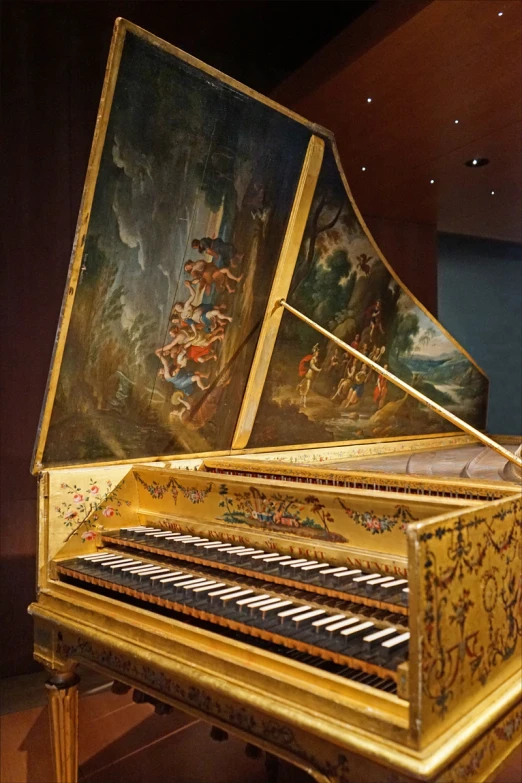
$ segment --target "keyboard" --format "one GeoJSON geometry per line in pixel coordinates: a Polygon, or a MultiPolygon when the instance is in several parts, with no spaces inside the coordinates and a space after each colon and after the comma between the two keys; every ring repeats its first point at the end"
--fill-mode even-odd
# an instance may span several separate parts
{"type": "Polygon", "coordinates": [[[403,593],[406,581],[360,571],[258,550],[141,526],[122,530],[103,538],[118,539],[134,545],[127,548],[112,548],[60,562],[57,567],[60,578],[73,583],[89,583],[96,588],[106,590],[124,600],[140,601],[150,609],[177,614],[240,634],[253,641],[272,644],[286,653],[293,651],[308,657],[311,666],[329,662],[340,668],[367,675],[387,683],[397,683],[399,666],[408,659],[409,634],[404,613],[405,606],[381,600],[382,591],[389,589],[394,601],[399,591],[403,593]],[[140,554],[135,551],[141,541],[146,541],[140,554]],[[393,582],[402,582],[386,589],[393,582]]]}
{"type": "Polygon", "coordinates": [[[178,533],[154,527],[136,526],[109,533],[103,533],[102,544],[121,546],[161,555],[174,556],[178,559],[200,564],[210,564],[215,568],[233,573],[248,575],[254,577],[262,576],[264,580],[291,587],[297,587],[318,594],[337,597],[407,616],[409,591],[407,579],[400,577],[375,573],[365,573],[361,570],[349,567],[333,566],[327,563],[300,557],[293,557],[273,550],[267,551],[250,546],[238,546],[217,540],[211,540],[190,534],[178,533]]]}

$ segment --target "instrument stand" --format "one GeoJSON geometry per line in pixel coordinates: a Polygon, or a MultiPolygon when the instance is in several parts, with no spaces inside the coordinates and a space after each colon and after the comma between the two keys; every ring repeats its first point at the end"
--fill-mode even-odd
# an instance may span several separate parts
{"type": "Polygon", "coordinates": [[[56,783],[75,783],[78,779],[78,686],[81,678],[73,670],[65,672],[49,669],[50,676],[46,684],[50,720],[51,740],[56,783]]]}

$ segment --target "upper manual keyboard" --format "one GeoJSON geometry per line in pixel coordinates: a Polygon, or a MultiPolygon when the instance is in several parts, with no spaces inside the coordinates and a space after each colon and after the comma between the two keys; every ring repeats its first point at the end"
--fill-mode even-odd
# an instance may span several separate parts
{"type": "Polygon", "coordinates": [[[152,553],[171,556],[194,563],[209,564],[213,567],[230,572],[262,577],[265,581],[297,587],[316,593],[342,597],[346,600],[377,607],[402,614],[408,614],[408,583],[406,579],[377,573],[363,573],[360,569],[331,565],[325,562],[282,554],[276,551],[267,551],[250,546],[239,546],[217,540],[152,527],[136,526],[102,534],[103,544],[129,547],[152,553]]]}

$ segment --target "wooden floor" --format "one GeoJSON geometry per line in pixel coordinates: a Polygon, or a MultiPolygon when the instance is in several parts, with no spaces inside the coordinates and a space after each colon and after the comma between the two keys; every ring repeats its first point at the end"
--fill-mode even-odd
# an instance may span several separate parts
{"type": "MultiPolygon", "coordinates": [[[[132,694],[116,695],[109,690],[109,685],[92,677],[85,683],[80,699],[80,747],[79,751],[80,781],[91,783],[112,783],[119,780],[128,783],[156,783],[160,781],[172,781],[176,783],[266,783],[270,779],[265,768],[265,755],[252,759],[246,755],[244,742],[231,738],[224,742],[215,742],[209,737],[210,726],[177,711],[165,716],[158,716],[151,705],[133,703],[132,694]]],[[[3,714],[0,719],[0,780],[4,783],[49,783],[52,779],[47,708],[43,703],[43,677],[18,678],[4,687],[3,714]]],[[[301,771],[281,762],[278,783],[311,783],[311,778],[301,771]]],[[[511,760],[495,783],[520,783],[522,760],[520,756],[511,760]]]]}
{"type": "MultiPolygon", "coordinates": [[[[80,741],[79,756],[79,779],[91,783],[113,783],[118,780],[127,783],[158,783],[163,780],[178,783],[267,783],[269,777],[265,768],[265,754],[253,759],[246,755],[244,742],[231,738],[223,742],[216,742],[210,738],[210,726],[177,711],[165,716],[156,715],[151,705],[133,703],[132,694],[114,695],[105,684],[95,684],[89,692],[81,694],[79,716],[80,741]]],[[[47,706],[42,707],[43,678],[35,678],[42,689],[40,695],[34,686],[34,678],[18,678],[28,687],[24,694],[16,683],[6,686],[2,705],[4,714],[0,717],[0,780],[4,783],[50,783],[53,778],[50,751],[47,706]],[[21,698],[27,709],[11,711],[21,698]]],[[[281,762],[278,783],[312,783],[308,775],[281,762]]]]}

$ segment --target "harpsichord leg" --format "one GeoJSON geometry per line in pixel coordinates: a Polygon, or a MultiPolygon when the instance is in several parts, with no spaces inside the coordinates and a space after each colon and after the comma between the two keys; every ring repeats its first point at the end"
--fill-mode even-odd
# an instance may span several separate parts
{"type": "Polygon", "coordinates": [[[78,777],[78,686],[80,679],[74,671],[61,672],[49,669],[50,676],[46,683],[50,720],[51,740],[56,783],[77,783],[78,777]]]}

